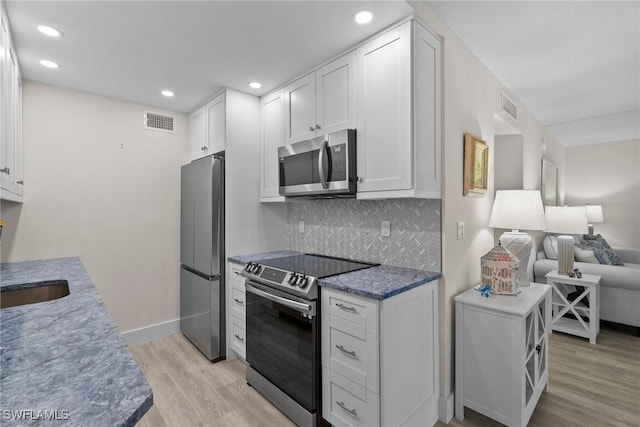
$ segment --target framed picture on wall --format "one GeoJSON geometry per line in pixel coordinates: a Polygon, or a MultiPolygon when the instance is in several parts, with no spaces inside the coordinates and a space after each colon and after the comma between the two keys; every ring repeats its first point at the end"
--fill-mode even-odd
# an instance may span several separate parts
{"type": "Polygon", "coordinates": [[[486,193],[488,186],[488,170],[489,148],[485,141],[469,133],[464,133],[464,158],[463,195],[471,197],[482,197],[486,193]]]}
{"type": "Polygon", "coordinates": [[[545,159],[542,159],[541,186],[541,194],[544,206],[557,206],[557,180],[558,170],[555,164],[545,159]]]}

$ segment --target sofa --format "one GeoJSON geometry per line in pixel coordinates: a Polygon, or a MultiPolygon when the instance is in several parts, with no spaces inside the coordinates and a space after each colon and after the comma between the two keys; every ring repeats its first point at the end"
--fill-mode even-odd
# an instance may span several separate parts
{"type": "MultiPolygon", "coordinates": [[[[610,265],[593,262],[585,262],[575,261],[573,266],[583,273],[592,274],[601,276],[600,287],[600,319],[636,327],[636,333],[640,338],[640,249],[620,248],[611,248],[622,259],[623,265],[610,265]]],[[[545,275],[551,271],[559,269],[557,259],[548,259],[546,250],[539,250],[534,265],[534,281],[538,283],[546,283],[545,275]]]]}

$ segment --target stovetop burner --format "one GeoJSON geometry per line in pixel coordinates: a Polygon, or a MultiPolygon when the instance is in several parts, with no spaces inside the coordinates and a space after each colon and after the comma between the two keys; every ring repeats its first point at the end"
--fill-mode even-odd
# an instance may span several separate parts
{"type": "Polygon", "coordinates": [[[256,262],[251,262],[247,264],[241,274],[250,280],[310,299],[317,299],[317,279],[332,276],[375,266],[379,264],[365,262],[316,254],[303,254],[286,257],[267,259],[256,262]]]}

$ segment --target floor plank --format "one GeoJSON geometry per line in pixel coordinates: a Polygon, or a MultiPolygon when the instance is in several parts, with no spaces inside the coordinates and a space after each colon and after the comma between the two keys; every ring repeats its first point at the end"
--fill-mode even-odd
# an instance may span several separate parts
{"type": "MultiPolygon", "coordinates": [[[[154,393],[154,405],[138,424],[143,427],[204,426],[235,427],[239,426],[276,427],[294,426],[287,418],[245,382],[245,365],[240,359],[211,363],[180,333],[162,339],[129,347],[145,375],[154,393]]],[[[630,332],[603,325],[596,345],[592,345],[585,339],[554,332],[550,338],[550,380],[548,392],[543,394],[529,424],[530,427],[568,426],[592,427],[609,426],[640,427],[640,339],[630,332]]],[[[462,426],[493,427],[502,425],[469,409],[465,409],[465,419],[461,421],[454,418],[448,426],[462,426]]],[[[447,424],[436,423],[440,427],[447,424]]]]}

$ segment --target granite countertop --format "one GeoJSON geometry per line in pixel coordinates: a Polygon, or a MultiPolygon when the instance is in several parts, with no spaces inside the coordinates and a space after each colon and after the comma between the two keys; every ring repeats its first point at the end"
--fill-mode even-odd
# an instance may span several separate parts
{"type": "MultiPolygon", "coordinates": [[[[321,279],[317,283],[322,287],[326,287],[374,299],[381,300],[388,298],[440,278],[442,273],[392,266],[380,265],[373,267],[321,279]]],[[[229,257],[229,261],[238,264],[244,264],[250,262],[258,262],[262,260],[302,254],[298,251],[283,250],[270,252],[229,257]]]]}
{"type": "Polygon", "coordinates": [[[107,312],[89,276],[78,257],[0,264],[1,289],[25,288],[24,284],[62,279],[68,281],[70,294],[57,300],[0,309],[0,404],[3,425],[37,425],[53,418],[67,426],[103,425],[114,426],[133,426],[153,404],[152,391],[110,316],[107,312]]]}

